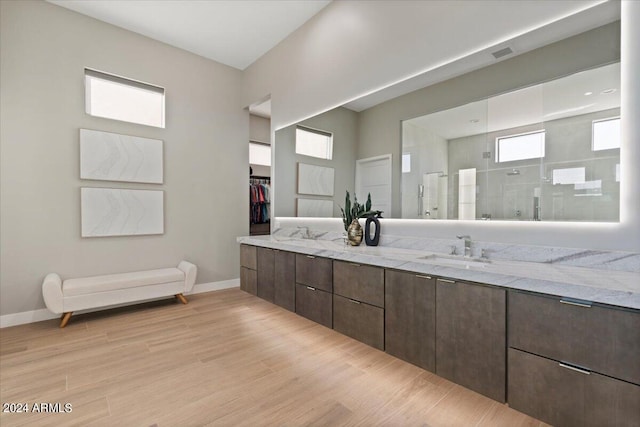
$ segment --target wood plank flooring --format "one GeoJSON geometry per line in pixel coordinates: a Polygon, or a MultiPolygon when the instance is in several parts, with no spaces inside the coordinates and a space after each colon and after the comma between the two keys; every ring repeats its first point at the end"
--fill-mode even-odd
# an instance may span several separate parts
{"type": "Polygon", "coordinates": [[[439,377],[236,289],[189,296],[189,305],[178,304],[173,299],[101,312],[74,316],[65,330],[58,328],[58,319],[0,330],[0,402],[5,403],[71,403],[71,413],[0,413],[0,423],[3,427],[28,425],[85,426],[323,426],[544,426],[541,422],[439,377]]]}

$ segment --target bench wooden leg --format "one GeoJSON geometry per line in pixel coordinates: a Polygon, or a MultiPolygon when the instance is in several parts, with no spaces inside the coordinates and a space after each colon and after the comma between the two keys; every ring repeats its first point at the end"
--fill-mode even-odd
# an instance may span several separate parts
{"type": "Polygon", "coordinates": [[[67,312],[63,314],[61,318],[60,328],[64,328],[66,326],[70,319],[72,315],[72,312],[67,312]]]}
{"type": "Polygon", "coordinates": [[[181,293],[174,296],[182,303],[185,304],[189,303],[188,302],[187,300],[181,293]]]}

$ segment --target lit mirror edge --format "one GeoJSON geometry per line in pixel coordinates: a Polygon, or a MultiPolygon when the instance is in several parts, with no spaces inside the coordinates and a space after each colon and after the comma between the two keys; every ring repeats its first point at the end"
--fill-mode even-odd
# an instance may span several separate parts
{"type": "MultiPolygon", "coordinates": [[[[640,224],[633,221],[635,212],[640,211],[640,192],[633,193],[630,187],[635,180],[640,181],[640,170],[636,171],[632,168],[635,157],[640,159],[640,147],[632,148],[629,142],[635,136],[640,137],[640,130],[633,128],[624,117],[628,114],[640,113],[640,92],[635,94],[623,90],[621,102],[622,132],[622,149],[627,155],[621,158],[621,191],[620,222],[616,223],[588,222],[590,223],[570,222],[479,221],[442,220],[435,224],[419,220],[387,219],[384,234],[400,235],[399,230],[410,226],[412,235],[416,236],[440,238],[450,238],[454,226],[456,232],[466,230],[473,232],[477,239],[483,240],[519,243],[526,239],[528,244],[548,245],[558,243],[564,247],[592,247],[594,239],[599,239],[597,247],[600,249],[640,251],[640,246],[637,241],[640,237],[640,224]],[[516,231],[527,230],[526,236],[521,233],[511,235],[501,234],[499,239],[489,233],[504,231],[509,232],[512,226],[516,231]],[[545,231],[554,232],[554,242],[548,242],[548,235],[545,231]],[[621,245],[621,237],[626,237],[621,245]],[[537,234],[529,235],[530,230],[537,234]],[[544,241],[540,242],[540,235],[544,241]]],[[[621,66],[622,88],[631,87],[636,77],[634,70],[640,68],[640,59],[635,51],[637,40],[640,36],[640,5],[623,1],[621,14],[622,28],[621,55],[624,59],[621,66]]],[[[332,230],[340,230],[342,226],[340,218],[312,218],[282,217],[274,216],[272,230],[297,224],[315,226],[332,230]]],[[[290,126],[293,122],[271,130],[272,140],[275,144],[275,131],[290,126]]],[[[338,107],[334,106],[324,111],[338,107]]]]}

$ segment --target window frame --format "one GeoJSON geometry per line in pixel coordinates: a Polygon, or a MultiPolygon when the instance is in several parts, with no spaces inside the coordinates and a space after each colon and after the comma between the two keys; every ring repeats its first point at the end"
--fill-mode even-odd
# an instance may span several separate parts
{"type": "Polygon", "coordinates": [[[324,160],[333,160],[333,133],[331,132],[313,128],[306,126],[300,125],[296,125],[296,133],[294,145],[295,145],[295,154],[300,155],[316,158],[324,160]],[[329,153],[329,157],[320,157],[302,153],[298,151],[298,139],[297,134],[298,130],[318,135],[321,135],[329,138],[328,149],[329,153]]]}

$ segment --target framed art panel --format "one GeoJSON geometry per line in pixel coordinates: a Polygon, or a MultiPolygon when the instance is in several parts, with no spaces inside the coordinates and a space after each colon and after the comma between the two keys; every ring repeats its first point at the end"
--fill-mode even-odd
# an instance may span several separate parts
{"type": "Polygon", "coordinates": [[[298,163],[298,194],[303,194],[329,196],[334,196],[334,168],[298,163]]]}
{"type": "Polygon", "coordinates": [[[164,192],[160,190],[143,190],[96,188],[81,188],[81,237],[88,237],[147,235],[164,234],[164,192]]]}
{"type": "Polygon", "coordinates": [[[331,200],[311,199],[297,198],[297,217],[333,217],[334,202],[331,200]]]}
{"type": "Polygon", "coordinates": [[[159,140],[86,129],[80,129],[80,179],[116,181],[163,184],[163,141],[159,140]]]}

